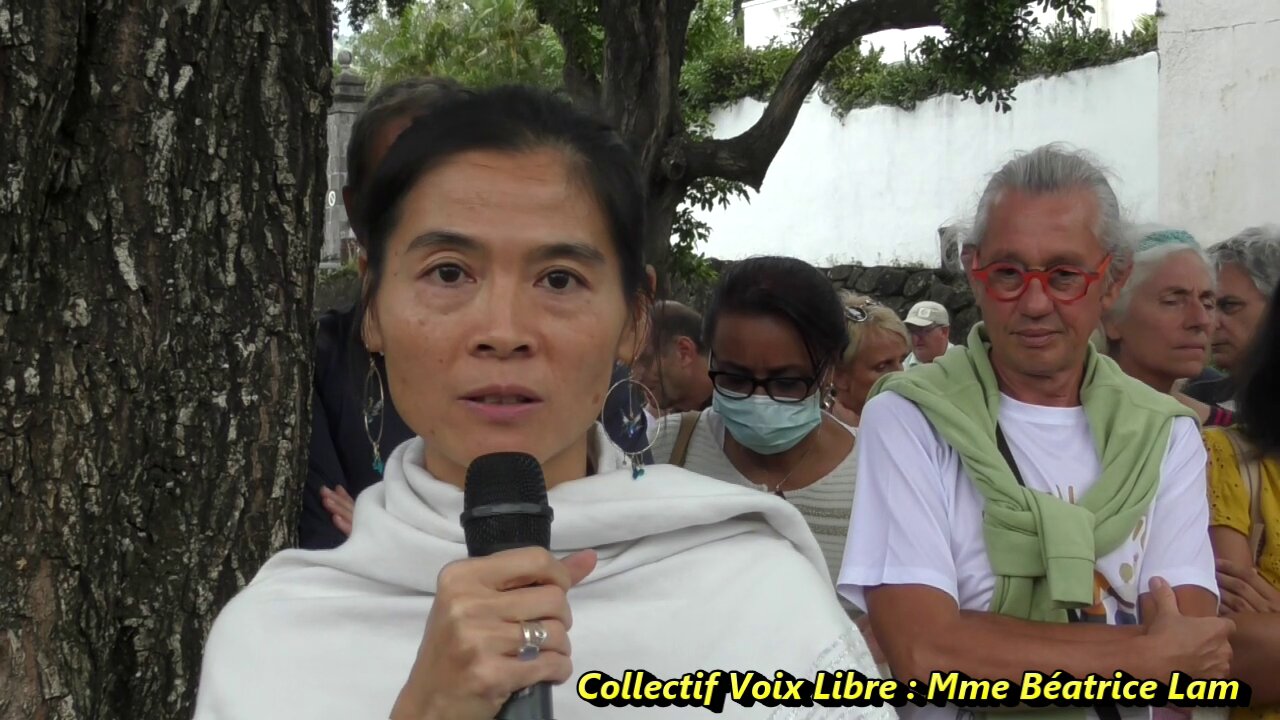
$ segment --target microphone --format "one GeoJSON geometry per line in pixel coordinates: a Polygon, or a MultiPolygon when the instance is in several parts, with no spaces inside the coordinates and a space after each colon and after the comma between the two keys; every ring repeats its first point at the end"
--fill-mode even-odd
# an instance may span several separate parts
{"type": "MultiPolygon", "coordinates": [[[[549,548],[553,512],[548,503],[544,477],[539,461],[526,453],[504,452],[485,455],[475,459],[468,468],[464,490],[464,509],[461,516],[469,557],[481,557],[505,550],[533,546],[549,548]]],[[[544,682],[514,693],[500,710],[495,720],[553,720],[551,684],[544,682]]]]}

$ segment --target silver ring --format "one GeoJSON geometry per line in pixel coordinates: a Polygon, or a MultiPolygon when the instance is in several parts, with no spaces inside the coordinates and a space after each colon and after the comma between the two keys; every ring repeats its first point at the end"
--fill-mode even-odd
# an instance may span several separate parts
{"type": "Polygon", "coordinates": [[[531,660],[537,657],[542,646],[548,638],[548,633],[543,625],[537,621],[520,622],[524,643],[517,654],[520,660],[531,660]]]}

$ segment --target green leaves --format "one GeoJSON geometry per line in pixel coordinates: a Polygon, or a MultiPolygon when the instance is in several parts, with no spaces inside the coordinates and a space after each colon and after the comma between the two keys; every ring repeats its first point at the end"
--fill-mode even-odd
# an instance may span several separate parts
{"type": "Polygon", "coordinates": [[[565,54],[553,30],[540,23],[532,0],[435,0],[410,4],[398,15],[377,14],[367,17],[367,27],[351,43],[356,68],[373,87],[414,75],[439,75],[452,77],[462,83],[480,87],[503,83],[524,83],[547,87],[559,87],[565,54]]]}
{"type": "Polygon", "coordinates": [[[1154,19],[1140,19],[1134,31],[1117,38],[1105,30],[1087,27],[1086,13],[1093,11],[1085,0],[1044,0],[1026,5],[1018,0],[941,0],[940,7],[949,34],[945,39],[927,38],[900,63],[883,64],[878,51],[864,52],[856,45],[841,52],[828,66],[819,88],[820,96],[842,116],[855,109],[884,104],[911,111],[919,102],[949,92],[981,104],[991,102],[1001,113],[1010,110],[1017,84],[1030,78],[1060,74],[1087,67],[1110,64],[1157,49],[1154,19]],[[1034,7],[1056,11],[1060,21],[1043,27],[1035,18],[1034,7]]]}

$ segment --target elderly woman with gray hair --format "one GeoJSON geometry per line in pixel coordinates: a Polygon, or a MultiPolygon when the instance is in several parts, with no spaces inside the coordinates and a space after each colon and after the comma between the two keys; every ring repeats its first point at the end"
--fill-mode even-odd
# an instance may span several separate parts
{"type": "Polygon", "coordinates": [[[1232,376],[1239,374],[1241,360],[1246,354],[1260,326],[1266,310],[1268,298],[1274,291],[1280,279],[1280,225],[1263,225],[1249,228],[1229,239],[1209,247],[1208,254],[1214,266],[1218,288],[1218,310],[1217,325],[1212,338],[1213,365],[1229,375],[1187,383],[1185,391],[1188,396],[1207,403],[1219,403],[1232,408],[1237,384],[1232,376]]]}
{"type": "MultiPolygon", "coordinates": [[[[1127,374],[1164,393],[1174,393],[1180,382],[1201,376],[1208,363],[1210,338],[1216,322],[1215,277],[1208,257],[1195,238],[1185,231],[1151,225],[1129,227],[1126,243],[1134,249],[1131,273],[1117,300],[1104,316],[1103,323],[1107,352],[1127,374]]],[[[1229,414],[1221,409],[1179,397],[1199,413],[1203,422],[1214,425],[1230,422],[1229,414]]]]}

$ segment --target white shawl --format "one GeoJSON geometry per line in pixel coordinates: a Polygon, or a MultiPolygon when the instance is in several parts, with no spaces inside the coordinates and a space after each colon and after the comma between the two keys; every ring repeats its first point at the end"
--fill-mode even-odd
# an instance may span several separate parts
{"type": "MultiPolygon", "coordinates": [[[[836,601],[822,554],[801,515],[786,500],[665,465],[647,467],[643,477],[633,480],[621,453],[597,426],[594,442],[597,475],[559,485],[547,493],[554,509],[551,550],[558,555],[590,547],[599,552],[596,570],[570,592],[574,678],[553,691],[556,720],[617,716],[714,717],[705,707],[596,708],[577,697],[577,677],[597,669],[621,681],[625,670],[643,669],[664,681],[701,670],[756,671],[771,679],[777,669],[811,681],[818,671],[855,670],[873,678],[879,675],[862,638],[836,601]]],[[[386,719],[415,659],[442,565],[467,556],[462,525],[463,491],[434,478],[422,466],[423,440],[415,438],[397,448],[389,459],[384,480],[363,492],[356,503],[353,534],[340,548],[324,551],[287,550],[275,555],[219,615],[206,645],[195,716],[197,720],[386,719]]],[[[743,707],[728,698],[722,717],[893,717],[893,708],[743,707]]]]}

